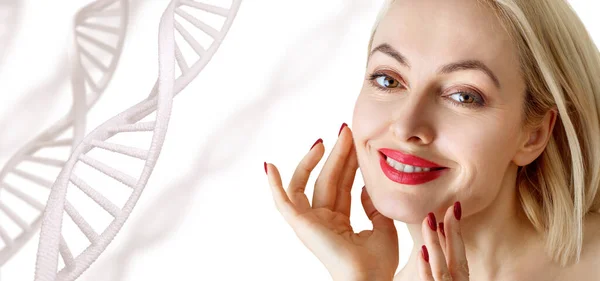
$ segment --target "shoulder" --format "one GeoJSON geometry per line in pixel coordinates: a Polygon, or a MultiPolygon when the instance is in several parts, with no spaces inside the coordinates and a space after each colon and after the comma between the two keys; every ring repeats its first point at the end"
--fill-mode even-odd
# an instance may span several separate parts
{"type": "Polygon", "coordinates": [[[584,219],[584,233],[581,257],[579,263],[574,268],[573,275],[577,277],[575,280],[597,280],[600,275],[600,213],[595,212],[593,213],[589,213],[584,219]]]}

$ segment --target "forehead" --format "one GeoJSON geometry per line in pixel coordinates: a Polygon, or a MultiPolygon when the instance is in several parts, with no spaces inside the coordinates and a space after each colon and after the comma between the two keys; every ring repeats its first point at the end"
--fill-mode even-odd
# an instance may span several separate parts
{"type": "Polygon", "coordinates": [[[373,38],[373,47],[386,42],[406,56],[411,64],[416,66],[425,65],[436,67],[443,64],[460,60],[475,59],[481,60],[500,76],[505,76],[518,70],[518,60],[516,50],[509,37],[492,11],[485,5],[476,0],[396,0],[382,19],[373,38]]]}

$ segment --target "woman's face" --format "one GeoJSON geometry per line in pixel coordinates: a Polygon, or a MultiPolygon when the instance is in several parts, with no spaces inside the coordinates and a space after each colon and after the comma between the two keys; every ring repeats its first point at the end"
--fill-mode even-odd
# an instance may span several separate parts
{"type": "Polygon", "coordinates": [[[353,120],[353,130],[359,163],[369,193],[377,209],[386,216],[409,223],[420,223],[428,211],[440,213],[458,199],[473,213],[491,204],[503,186],[515,187],[514,176],[517,168],[512,159],[525,138],[522,123],[525,85],[520,75],[517,51],[491,11],[472,0],[420,1],[397,0],[380,23],[375,34],[363,86],[355,105],[353,120]],[[395,163],[387,164],[388,158],[414,167],[395,163]],[[409,157],[412,155],[434,163],[428,163],[409,157]]]}

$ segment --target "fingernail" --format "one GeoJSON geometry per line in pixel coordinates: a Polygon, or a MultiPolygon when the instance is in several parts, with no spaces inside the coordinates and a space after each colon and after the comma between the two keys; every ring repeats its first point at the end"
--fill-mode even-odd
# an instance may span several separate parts
{"type": "Polygon", "coordinates": [[[341,133],[344,127],[348,126],[347,125],[346,123],[343,123],[339,131],[338,136],[338,138],[341,133]]]}
{"type": "Polygon", "coordinates": [[[442,222],[440,222],[438,228],[439,226],[440,231],[445,238],[445,236],[444,223],[442,222]]]}
{"type": "Polygon", "coordinates": [[[267,168],[267,164],[268,163],[264,162],[264,169],[266,174],[268,175],[267,168]]]}
{"type": "Polygon", "coordinates": [[[461,207],[461,205],[459,201],[458,201],[454,203],[454,214],[456,219],[459,220],[461,219],[462,212],[461,207]]]}
{"type": "Polygon", "coordinates": [[[423,259],[427,262],[429,262],[429,258],[428,251],[425,245],[422,245],[422,247],[421,251],[423,259]]]}
{"type": "Polygon", "coordinates": [[[319,143],[321,143],[324,141],[320,138],[312,145],[310,150],[313,150],[311,149],[319,143]]]}
{"type": "Polygon", "coordinates": [[[428,222],[429,226],[432,230],[433,231],[437,231],[437,225],[435,215],[431,212],[429,213],[428,214],[428,222]]]}

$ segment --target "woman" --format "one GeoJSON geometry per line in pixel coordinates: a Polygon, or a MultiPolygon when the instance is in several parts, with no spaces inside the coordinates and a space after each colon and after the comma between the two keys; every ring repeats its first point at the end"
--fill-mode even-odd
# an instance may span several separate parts
{"type": "Polygon", "coordinates": [[[600,199],[598,192],[600,177],[600,54],[581,22],[565,0],[422,0],[418,1],[396,0],[384,5],[370,41],[365,82],[355,105],[352,130],[343,124],[338,140],[317,179],[311,206],[304,192],[309,175],[324,154],[323,142],[318,140],[298,166],[285,192],[276,166],[264,163],[276,206],[304,244],[321,260],[335,280],[598,280],[600,273],[600,199]],[[364,210],[373,224],[373,230],[354,233],[349,222],[350,190],[359,165],[365,184],[361,198],[364,210]],[[397,233],[392,220],[406,222],[415,244],[407,265],[394,277],[399,262],[397,233]]]}

